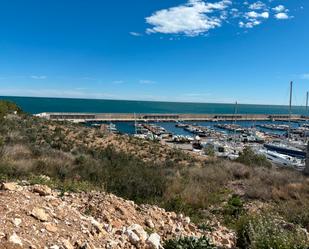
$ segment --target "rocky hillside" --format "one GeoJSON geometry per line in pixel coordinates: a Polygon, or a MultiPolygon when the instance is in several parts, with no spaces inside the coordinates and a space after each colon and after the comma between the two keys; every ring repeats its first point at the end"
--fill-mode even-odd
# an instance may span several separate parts
{"type": "Polygon", "coordinates": [[[198,229],[196,225],[190,222],[190,218],[171,212],[167,212],[163,209],[156,206],[146,205],[138,205],[131,201],[125,200],[114,195],[100,192],[78,193],[61,193],[43,185],[29,185],[25,180],[19,184],[13,182],[1,184],[0,197],[0,249],[25,248],[46,248],[55,249],[60,248],[69,249],[78,248],[82,249],[107,248],[161,248],[165,240],[178,237],[190,236],[199,237],[206,234],[218,247],[227,248],[233,248],[236,235],[218,223],[211,224],[212,232],[198,229]]]}

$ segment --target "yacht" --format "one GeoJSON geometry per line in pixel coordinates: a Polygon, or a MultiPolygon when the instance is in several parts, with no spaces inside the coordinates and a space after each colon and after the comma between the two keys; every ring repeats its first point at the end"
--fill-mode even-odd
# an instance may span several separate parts
{"type": "Polygon", "coordinates": [[[299,171],[303,171],[305,167],[305,163],[303,159],[301,159],[287,155],[283,154],[273,151],[265,149],[261,149],[258,151],[258,155],[259,154],[265,155],[267,159],[271,161],[273,163],[281,166],[288,167],[295,169],[299,171]]]}
{"type": "Polygon", "coordinates": [[[286,155],[293,157],[302,158],[302,159],[306,157],[306,152],[300,149],[282,142],[280,143],[268,143],[264,144],[264,147],[268,150],[272,151],[286,155]]]}

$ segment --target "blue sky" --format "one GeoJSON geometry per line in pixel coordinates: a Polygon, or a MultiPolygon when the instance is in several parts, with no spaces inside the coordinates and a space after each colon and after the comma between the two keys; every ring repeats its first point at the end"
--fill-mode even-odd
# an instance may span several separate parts
{"type": "Polygon", "coordinates": [[[23,96],[41,96],[86,98],[153,100],[203,102],[229,102],[275,104],[284,104],[288,102],[289,80],[295,80],[294,103],[300,105],[305,103],[305,94],[309,89],[309,0],[263,0],[259,1],[213,0],[122,0],[118,1],[86,0],[11,0],[0,2],[0,95],[23,96]]]}

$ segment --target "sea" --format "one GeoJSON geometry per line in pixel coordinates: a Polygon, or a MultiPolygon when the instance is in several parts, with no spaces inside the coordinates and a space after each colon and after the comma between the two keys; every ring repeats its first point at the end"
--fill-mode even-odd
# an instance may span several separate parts
{"type": "MultiPolygon", "coordinates": [[[[235,104],[200,103],[187,103],[167,102],[145,101],[112,100],[90,99],[53,98],[35,97],[16,97],[0,96],[0,100],[2,99],[12,101],[18,105],[26,112],[30,114],[35,114],[45,112],[74,112],[97,113],[151,113],[162,114],[166,113],[171,114],[231,114],[235,113],[235,104]]],[[[289,106],[271,105],[237,104],[237,113],[242,114],[287,114],[289,111],[289,106]]],[[[161,126],[173,134],[182,135],[192,135],[183,129],[175,127],[175,123],[171,122],[160,122],[156,124],[161,126]]],[[[122,133],[133,134],[135,130],[133,122],[115,122],[117,129],[122,133]]],[[[272,121],[239,121],[238,124],[244,127],[249,127],[254,126],[259,123],[260,124],[270,123],[272,121]]],[[[306,108],[303,106],[292,106],[292,113],[297,114],[306,115],[306,108]]],[[[193,122],[199,125],[214,128],[214,122],[193,122]]],[[[265,132],[275,133],[282,136],[284,132],[264,130],[265,132]]],[[[292,123],[293,128],[297,128],[302,123],[292,123]]],[[[281,121],[276,124],[287,124],[281,121]]],[[[223,121],[221,123],[229,123],[223,121]]]]}
{"type": "MultiPolygon", "coordinates": [[[[0,99],[10,100],[16,103],[27,113],[34,114],[45,112],[75,112],[98,113],[153,113],[160,114],[164,113],[173,114],[232,114],[235,112],[235,104],[202,103],[188,103],[168,102],[146,101],[111,100],[93,99],[52,98],[36,97],[16,97],[0,96],[0,99]]],[[[265,105],[243,104],[237,104],[237,113],[242,114],[287,114],[289,111],[289,107],[280,105],[265,105]]],[[[303,106],[292,106],[292,114],[306,114],[306,108],[303,106]]]]}

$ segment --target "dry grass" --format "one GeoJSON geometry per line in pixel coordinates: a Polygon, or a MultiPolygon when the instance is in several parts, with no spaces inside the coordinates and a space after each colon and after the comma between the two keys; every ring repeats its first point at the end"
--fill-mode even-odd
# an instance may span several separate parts
{"type": "Polygon", "coordinates": [[[138,139],[127,136],[109,135],[97,130],[70,124],[60,124],[30,118],[26,120],[12,120],[5,126],[0,127],[0,132],[4,138],[5,144],[2,151],[1,165],[7,165],[12,175],[25,174],[29,172],[59,177],[61,180],[69,178],[78,179],[89,181],[95,185],[106,186],[116,191],[120,195],[131,198],[136,198],[143,201],[148,192],[142,188],[152,188],[151,195],[157,204],[164,205],[192,213],[212,207],[220,209],[233,193],[240,194],[246,202],[261,200],[265,203],[269,203],[290,221],[301,223],[305,228],[309,222],[309,216],[303,211],[309,208],[309,183],[304,176],[295,171],[249,166],[239,163],[211,158],[211,160],[202,159],[157,143],[138,139]],[[147,171],[142,168],[154,166],[158,168],[147,171]],[[287,210],[295,215],[288,215],[287,210]],[[287,208],[286,203],[290,204],[287,208]]]}

